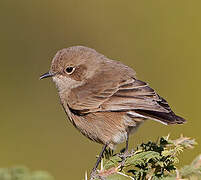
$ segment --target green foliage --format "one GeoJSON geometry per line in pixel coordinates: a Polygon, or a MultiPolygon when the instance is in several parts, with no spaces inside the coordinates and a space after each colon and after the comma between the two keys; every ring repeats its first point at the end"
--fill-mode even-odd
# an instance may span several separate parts
{"type": "Polygon", "coordinates": [[[48,173],[44,171],[37,171],[31,172],[28,168],[24,167],[14,167],[12,168],[0,168],[0,180],[54,180],[54,178],[48,173]]]}
{"type": "MultiPolygon", "coordinates": [[[[196,143],[193,139],[181,136],[181,137],[175,140],[171,140],[168,135],[167,137],[162,137],[155,142],[151,142],[143,143],[130,152],[126,154],[125,162],[123,168],[121,165],[123,158],[124,150],[117,154],[114,154],[112,150],[107,150],[104,154],[104,156],[101,163],[101,167],[97,174],[96,180],[161,180],[188,180],[201,180],[201,154],[189,165],[184,166],[180,169],[177,168],[176,165],[179,161],[177,156],[185,149],[193,148],[196,143]]],[[[24,167],[14,167],[12,168],[0,168],[0,180],[54,180],[54,178],[48,173],[44,171],[37,171],[31,172],[28,168],[24,167]]],[[[86,174],[85,180],[87,180],[87,176],[86,174]]]]}
{"type": "Polygon", "coordinates": [[[167,137],[162,137],[156,142],[151,142],[143,143],[130,153],[126,157],[126,159],[123,167],[120,166],[123,160],[122,153],[117,154],[113,154],[113,152],[109,150],[105,152],[104,157],[101,164],[101,168],[102,169],[98,170],[97,179],[103,179],[110,180],[117,179],[122,180],[126,179],[145,180],[158,180],[162,179],[166,180],[177,179],[183,179],[185,178],[195,180],[201,179],[201,155],[194,160],[191,164],[180,169],[175,168],[178,161],[178,154],[182,153],[184,149],[191,148],[196,144],[195,140],[182,136],[175,140],[171,140],[168,135],[167,137]]]}

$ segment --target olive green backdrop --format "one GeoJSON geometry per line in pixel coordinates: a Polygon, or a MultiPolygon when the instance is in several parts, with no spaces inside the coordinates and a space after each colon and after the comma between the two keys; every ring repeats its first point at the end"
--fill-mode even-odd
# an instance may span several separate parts
{"type": "MultiPolygon", "coordinates": [[[[62,0],[55,1],[45,0],[0,0],[0,6],[0,99],[0,167],[9,167],[15,165],[25,165],[34,170],[40,169],[48,171],[54,175],[57,180],[76,179],[81,179],[84,175],[85,170],[89,170],[93,165],[101,146],[88,140],[77,131],[68,121],[59,102],[56,89],[51,80],[39,81],[39,75],[48,70],[52,59],[57,50],[74,45],[83,45],[91,47],[113,59],[119,60],[135,69],[140,80],[146,81],[162,96],[167,99],[173,110],[187,119],[188,123],[182,126],[165,126],[156,122],[146,122],[130,140],[130,148],[143,141],[154,140],[158,137],[171,133],[171,137],[177,137],[181,134],[195,138],[201,145],[201,119],[200,115],[201,85],[200,81],[201,75],[201,0],[192,1],[186,0],[157,0],[153,1],[139,0],[62,0]]],[[[192,151],[186,151],[181,158],[180,164],[188,163],[201,151],[200,144],[192,151]]],[[[124,146],[120,145],[118,150],[124,146]]]]}

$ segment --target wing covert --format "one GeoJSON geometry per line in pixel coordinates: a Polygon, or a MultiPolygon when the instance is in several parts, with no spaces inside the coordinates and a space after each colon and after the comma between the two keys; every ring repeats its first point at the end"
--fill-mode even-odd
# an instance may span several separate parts
{"type": "Polygon", "coordinates": [[[171,110],[166,101],[159,96],[153,89],[149,87],[147,83],[141,81],[134,78],[130,78],[126,80],[122,80],[119,82],[109,81],[102,86],[100,85],[103,83],[97,83],[93,82],[93,86],[91,86],[92,83],[90,82],[90,86],[86,84],[85,87],[86,91],[78,88],[76,93],[74,90],[74,94],[70,94],[76,96],[77,101],[71,104],[70,103],[70,107],[74,109],[85,110],[86,113],[92,112],[119,111],[127,111],[139,109],[146,110],[162,112],[168,113],[171,110]]]}

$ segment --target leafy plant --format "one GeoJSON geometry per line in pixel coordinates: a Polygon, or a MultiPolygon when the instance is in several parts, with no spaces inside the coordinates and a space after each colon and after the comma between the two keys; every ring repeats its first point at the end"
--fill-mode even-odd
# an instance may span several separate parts
{"type": "MultiPolygon", "coordinates": [[[[180,169],[177,169],[176,165],[179,161],[177,156],[185,149],[193,148],[196,143],[195,140],[181,135],[181,137],[175,140],[171,140],[168,136],[162,137],[155,142],[151,142],[143,143],[130,152],[126,159],[123,167],[120,166],[123,160],[122,156],[122,152],[114,155],[112,151],[108,150],[105,153],[101,163],[101,167],[97,174],[96,180],[100,179],[109,180],[125,180],[131,179],[138,180],[158,180],[162,179],[166,180],[177,179],[177,180],[186,178],[193,180],[197,180],[201,179],[201,155],[196,158],[191,164],[180,169]]],[[[87,175],[84,179],[87,180],[87,175]]]]}

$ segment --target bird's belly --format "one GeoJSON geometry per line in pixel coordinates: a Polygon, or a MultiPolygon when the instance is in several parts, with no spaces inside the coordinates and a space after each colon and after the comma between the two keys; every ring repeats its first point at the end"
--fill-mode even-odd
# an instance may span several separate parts
{"type": "Polygon", "coordinates": [[[127,135],[131,133],[137,129],[140,123],[137,123],[132,119],[127,116],[125,112],[97,112],[95,113],[90,113],[86,115],[82,116],[78,116],[74,114],[70,113],[70,118],[74,126],[84,135],[93,141],[95,141],[99,143],[104,144],[108,143],[110,147],[110,148],[114,149],[115,145],[122,143],[127,140],[127,135]]]}
{"type": "Polygon", "coordinates": [[[111,143],[113,143],[115,146],[115,144],[119,144],[125,142],[127,138],[127,133],[125,130],[124,132],[120,131],[118,132],[112,136],[111,143]]]}

